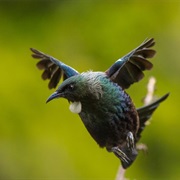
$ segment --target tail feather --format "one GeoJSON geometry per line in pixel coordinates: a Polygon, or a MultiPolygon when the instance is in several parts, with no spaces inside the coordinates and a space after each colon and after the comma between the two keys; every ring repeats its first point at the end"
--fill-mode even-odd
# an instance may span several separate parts
{"type": "Polygon", "coordinates": [[[139,116],[140,124],[139,129],[137,133],[136,143],[138,140],[139,142],[139,140],[141,136],[141,134],[144,129],[146,125],[145,124],[150,117],[151,117],[153,113],[160,104],[162,102],[169,96],[169,93],[165,94],[165,95],[154,102],[150,104],[137,109],[137,110],[139,116]]]}

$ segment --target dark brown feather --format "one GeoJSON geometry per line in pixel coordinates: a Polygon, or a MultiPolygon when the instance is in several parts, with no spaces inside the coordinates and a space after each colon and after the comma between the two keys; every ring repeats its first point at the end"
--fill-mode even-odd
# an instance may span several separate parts
{"type": "Polygon", "coordinates": [[[59,69],[56,69],[56,72],[55,70],[52,76],[48,85],[49,89],[55,88],[56,86],[54,85],[58,84],[59,80],[60,81],[62,73],[61,69],[57,68],[59,69]]]}
{"type": "Polygon", "coordinates": [[[150,39],[145,41],[138,47],[123,57],[118,60],[105,72],[110,79],[114,82],[118,83],[118,85],[125,89],[129,88],[131,84],[132,84],[139,81],[140,80],[144,77],[144,75],[143,71],[148,70],[149,70],[153,67],[152,63],[147,60],[148,58],[152,58],[155,55],[156,51],[152,49],[150,49],[155,43],[153,38],[150,39]]]}
{"type": "Polygon", "coordinates": [[[153,64],[149,61],[148,61],[144,58],[142,56],[138,56],[134,55],[131,59],[130,62],[137,66],[143,71],[147,69],[148,70],[150,70],[153,66],[153,64]]]}
{"type": "Polygon", "coordinates": [[[32,57],[39,60],[36,65],[38,69],[43,70],[43,72],[41,76],[43,80],[47,80],[48,79],[50,80],[48,85],[49,89],[56,88],[56,87],[60,80],[63,75],[63,80],[64,80],[68,78],[64,73],[62,68],[61,70],[61,66],[58,66],[59,61],[58,61],[52,57],[45,54],[35,49],[31,48],[31,51],[35,54],[32,54],[32,57]]]}
{"type": "Polygon", "coordinates": [[[44,59],[43,59],[36,64],[36,66],[39,68],[37,69],[43,70],[47,68],[53,64],[50,60],[44,59]]]}
{"type": "Polygon", "coordinates": [[[135,52],[134,55],[140,55],[145,58],[152,58],[155,54],[156,53],[155,50],[149,49],[145,48],[147,49],[142,49],[135,52]]]}

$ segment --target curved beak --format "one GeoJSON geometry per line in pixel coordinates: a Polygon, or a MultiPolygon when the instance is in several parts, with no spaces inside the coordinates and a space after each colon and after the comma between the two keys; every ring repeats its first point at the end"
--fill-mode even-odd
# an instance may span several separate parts
{"type": "Polygon", "coordinates": [[[57,91],[52,94],[50,96],[47,100],[46,103],[47,103],[52,100],[56,98],[62,97],[62,95],[58,92],[57,91]]]}

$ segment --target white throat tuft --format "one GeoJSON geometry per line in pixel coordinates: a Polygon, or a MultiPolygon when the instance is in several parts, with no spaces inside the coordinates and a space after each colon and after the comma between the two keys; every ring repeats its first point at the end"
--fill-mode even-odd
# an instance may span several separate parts
{"type": "Polygon", "coordinates": [[[78,102],[72,102],[69,107],[69,108],[72,113],[76,113],[79,114],[80,113],[82,109],[82,105],[80,101],[78,102]]]}

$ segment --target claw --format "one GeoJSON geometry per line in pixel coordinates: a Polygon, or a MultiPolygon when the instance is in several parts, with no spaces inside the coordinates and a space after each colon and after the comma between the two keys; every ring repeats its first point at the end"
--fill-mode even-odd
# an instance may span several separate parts
{"type": "Polygon", "coordinates": [[[135,146],[134,141],[134,137],[132,133],[133,132],[128,132],[127,137],[127,145],[130,150],[131,148],[131,152],[133,150],[135,146]]]}
{"type": "Polygon", "coordinates": [[[128,157],[120,148],[116,147],[112,147],[111,151],[112,150],[113,153],[114,151],[115,155],[118,155],[116,156],[120,157],[121,160],[127,163],[131,162],[130,161],[130,159],[128,157]]]}

